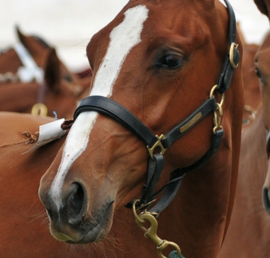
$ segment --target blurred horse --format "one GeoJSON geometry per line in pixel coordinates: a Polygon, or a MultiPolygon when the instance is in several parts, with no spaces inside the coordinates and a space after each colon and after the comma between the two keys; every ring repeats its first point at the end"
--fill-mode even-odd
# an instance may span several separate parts
{"type": "Polygon", "coordinates": [[[44,109],[44,113],[53,116],[53,111],[57,112],[59,116],[70,117],[73,112],[77,102],[88,88],[91,80],[91,70],[88,70],[88,74],[83,74],[86,76],[77,76],[71,73],[58,58],[55,50],[51,47],[43,40],[37,37],[23,35],[17,28],[17,33],[20,40],[20,43],[6,51],[0,55],[0,78],[1,102],[0,111],[31,112],[32,108],[35,115],[39,112],[40,107],[44,109]],[[36,107],[32,107],[37,103],[36,107]]]}
{"type": "Polygon", "coordinates": [[[35,82],[35,81],[27,83],[17,82],[12,82],[0,85],[0,111],[9,111],[27,113],[39,114],[39,106],[41,106],[41,115],[45,108],[45,115],[54,116],[53,112],[55,111],[59,117],[71,118],[74,111],[77,105],[78,98],[76,97],[71,89],[66,87],[61,78],[59,58],[58,60],[55,50],[51,50],[47,56],[47,63],[45,68],[44,82],[35,82]],[[33,106],[38,103],[37,111],[33,110],[33,106]]]}
{"type": "Polygon", "coordinates": [[[261,98],[258,78],[255,73],[255,69],[254,60],[256,54],[260,46],[256,44],[248,44],[245,39],[243,32],[242,34],[240,23],[237,24],[238,31],[240,34],[243,47],[243,59],[242,70],[244,86],[244,104],[245,102],[244,110],[244,114],[243,123],[248,123],[254,119],[255,113],[257,109],[261,102],[261,98]]]}
{"type": "MultiPolygon", "coordinates": [[[[211,0],[197,1],[158,1],[141,0],[129,2],[114,20],[92,38],[87,48],[87,53],[93,72],[93,80],[90,96],[82,101],[74,116],[75,121],[71,128],[66,141],[40,182],[39,195],[46,208],[50,221],[50,231],[55,238],[63,242],[78,244],[96,242],[106,237],[112,227],[114,215],[123,211],[126,204],[141,196],[140,201],[133,203],[134,214],[140,227],[148,232],[142,224],[147,221],[146,217],[153,221],[166,208],[159,218],[159,233],[175,243],[179,243],[184,255],[189,258],[212,258],[217,257],[228,227],[234,199],[238,169],[243,108],[243,89],[237,42],[241,51],[241,46],[236,31],[235,19],[232,8],[226,0],[227,9],[218,1],[211,0]],[[169,181],[164,194],[155,204],[150,205],[155,199],[155,190],[169,181]],[[148,206],[152,207],[140,215],[136,215],[135,209],[148,206]],[[182,179],[182,185],[177,194],[182,179]]],[[[149,245],[141,257],[154,257],[153,245],[149,245]]],[[[138,257],[137,244],[129,249],[128,257],[138,257]]],[[[131,243],[141,238],[137,230],[128,237],[131,243]]],[[[127,254],[119,252],[116,257],[126,257],[127,254]]],[[[159,243],[154,233],[154,241],[160,249],[159,243]]],[[[147,234],[151,240],[153,235],[147,234]]]]}
{"type": "Polygon", "coordinates": [[[48,123],[54,121],[54,119],[50,117],[40,116],[35,116],[28,114],[24,114],[9,112],[0,112],[0,119],[1,123],[0,130],[0,145],[3,145],[16,142],[25,142],[27,137],[23,136],[28,132],[30,132],[32,136],[33,135],[37,132],[39,131],[39,127],[40,125],[48,123]]]}
{"type": "MultiPolygon", "coordinates": [[[[47,64],[47,58],[48,52],[51,52],[53,48],[43,39],[37,36],[27,36],[22,33],[17,26],[16,31],[19,42],[12,48],[8,48],[7,50],[0,52],[0,83],[11,81],[16,82],[20,80],[20,78],[18,74],[18,70],[23,66],[28,65],[29,60],[26,58],[31,58],[35,65],[43,70],[47,64]]],[[[85,90],[86,86],[88,89],[91,81],[88,75],[91,75],[91,68],[87,69],[88,73],[86,73],[81,76],[75,74],[69,71],[65,65],[59,59],[60,67],[61,79],[65,82],[67,87],[72,88],[78,95],[85,90]]],[[[28,79],[31,80],[35,80],[34,76],[28,79]]]]}
{"type": "Polygon", "coordinates": [[[242,136],[239,173],[235,202],[230,224],[224,244],[221,250],[220,258],[231,257],[243,258],[250,257],[270,257],[270,251],[269,246],[270,240],[269,232],[270,228],[269,214],[270,212],[270,199],[269,194],[270,184],[269,180],[270,176],[268,160],[270,150],[268,147],[268,156],[266,149],[266,136],[270,126],[270,108],[269,104],[270,100],[269,84],[270,80],[270,64],[269,60],[270,54],[270,35],[268,34],[263,43],[254,57],[255,65],[253,76],[257,78],[261,91],[262,102],[257,110],[255,119],[249,124],[243,127],[242,136]],[[262,200],[262,191],[263,193],[263,203],[262,200]]]}

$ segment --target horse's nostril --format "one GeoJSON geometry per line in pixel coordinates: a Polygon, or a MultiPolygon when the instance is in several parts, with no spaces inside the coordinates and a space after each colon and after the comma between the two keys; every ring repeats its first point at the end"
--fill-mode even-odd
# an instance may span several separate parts
{"type": "Polygon", "coordinates": [[[265,209],[269,214],[270,212],[270,203],[269,194],[269,190],[268,188],[264,188],[263,191],[263,202],[265,209]]]}
{"type": "Polygon", "coordinates": [[[67,212],[69,220],[69,222],[73,224],[76,223],[80,222],[82,217],[82,213],[84,200],[84,193],[83,189],[81,185],[77,183],[73,183],[72,186],[72,191],[67,200],[67,212]]]}

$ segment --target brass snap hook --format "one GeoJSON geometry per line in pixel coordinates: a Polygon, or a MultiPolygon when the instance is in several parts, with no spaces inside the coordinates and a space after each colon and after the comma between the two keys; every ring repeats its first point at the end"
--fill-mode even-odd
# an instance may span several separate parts
{"type": "Polygon", "coordinates": [[[135,217],[135,221],[138,226],[145,232],[144,235],[147,239],[149,239],[156,244],[157,248],[157,252],[160,258],[168,258],[162,254],[162,252],[166,247],[171,246],[176,250],[179,257],[182,257],[180,248],[176,243],[165,240],[160,239],[157,234],[158,227],[158,223],[154,215],[158,215],[155,213],[151,213],[146,210],[140,214],[138,215],[136,211],[136,203],[140,200],[138,200],[133,203],[133,212],[135,217]],[[148,229],[141,225],[147,221],[150,223],[150,227],[148,229]]]}

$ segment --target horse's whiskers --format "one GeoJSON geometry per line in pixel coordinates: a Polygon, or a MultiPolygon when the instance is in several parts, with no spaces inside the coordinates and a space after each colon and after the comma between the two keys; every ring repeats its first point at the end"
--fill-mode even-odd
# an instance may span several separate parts
{"type": "Polygon", "coordinates": [[[31,218],[32,216],[32,220],[28,221],[28,224],[33,222],[39,219],[43,218],[42,224],[45,220],[49,220],[48,219],[47,215],[45,211],[42,211],[34,215],[30,216],[31,218]]]}

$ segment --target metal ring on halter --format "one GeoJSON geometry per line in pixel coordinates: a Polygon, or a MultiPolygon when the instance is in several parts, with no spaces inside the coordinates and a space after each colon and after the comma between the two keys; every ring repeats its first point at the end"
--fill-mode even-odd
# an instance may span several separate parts
{"type": "Polygon", "coordinates": [[[32,107],[31,114],[34,115],[43,116],[47,116],[48,110],[46,106],[47,105],[45,105],[41,103],[37,103],[32,107]]]}

